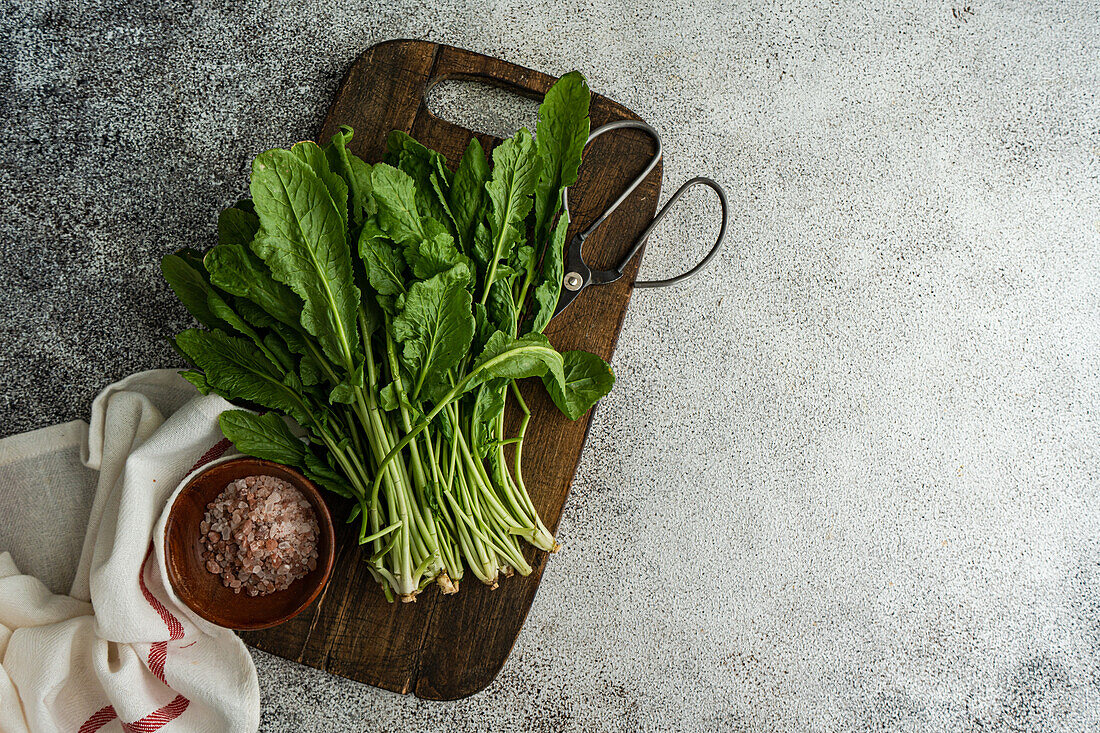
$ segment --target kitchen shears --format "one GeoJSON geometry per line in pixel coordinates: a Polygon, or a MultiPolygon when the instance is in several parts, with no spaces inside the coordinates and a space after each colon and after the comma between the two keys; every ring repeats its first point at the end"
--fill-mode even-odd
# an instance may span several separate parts
{"type": "MultiPolygon", "coordinates": [[[[711,178],[696,177],[687,181],[674,192],[619,263],[611,270],[592,270],[584,260],[582,252],[584,241],[625,201],[653,170],[662,157],[662,147],[659,133],[651,126],[641,121],[621,120],[605,124],[590,133],[585,147],[605,132],[626,128],[640,129],[650,135],[656,143],[656,152],[644,170],[592,224],[571,239],[565,253],[562,288],[553,318],[568,307],[586,287],[614,282],[621,278],[625,267],[638,253],[654,229],[663,219],[678,199],[693,186],[704,185],[716,191],[721,207],[721,223],[716,241],[707,253],[695,266],[676,276],[660,280],[634,282],[636,288],[666,287],[684,281],[697,273],[713,259],[724,241],[728,218],[728,200],[723,187],[711,178]]],[[[562,193],[564,215],[568,216],[568,189],[562,193]]]]}

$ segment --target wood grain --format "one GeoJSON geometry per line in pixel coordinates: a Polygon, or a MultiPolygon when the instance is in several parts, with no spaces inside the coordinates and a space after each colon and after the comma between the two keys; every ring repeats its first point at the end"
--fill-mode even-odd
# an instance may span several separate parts
{"type": "MultiPolygon", "coordinates": [[[[419,698],[445,700],[465,697],[488,686],[504,664],[530,608],[549,556],[527,547],[532,574],[504,579],[496,590],[489,590],[468,573],[457,595],[444,596],[433,588],[423,593],[415,604],[387,604],[364,564],[352,530],[342,526],[337,531],[337,561],[326,591],[310,609],[279,627],[241,634],[247,643],[268,652],[399,693],[414,692],[419,698]]],[[[417,41],[391,41],[369,48],[349,69],[319,134],[319,140],[327,140],[340,124],[354,127],[353,151],[371,162],[381,158],[389,131],[400,129],[445,154],[454,168],[471,135],[476,135],[488,151],[500,141],[486,134],[473,132],[433,115],[424,103],[428,89],[443,79],[477,80],[539,100],[555,81],[553,77],[490,57],[447,46],[417,41]]],[[[524,443],[524,475],[533,501],[548,528],[556,529],[584,443],[592,414],[570,422],[558,412],[538,384],[526,384],[522,392],[534,415],[524,443]]],[[[643,170],[654,151],[650,139],[638,131],[626,130],[604,134],[586,153],[578,182],[570,189],[571,236],[592,221],[643,170]]],[[[547,328],[546,334],[560,350],[585,349],[611,360],[639,264],[638,256],[615,284],[589,288],[547,328]]],[[[659,197],[662,168],[659,164],[631,198],[585,241],[585,258],[597,269],[614,264],[653,218],[659,197]]],[[[595,94],[591,103],[592,128],[617,119],[639,119],[628,108],[595,94]]],[[[511,414],[509,429],[514,431],[518,416],[511,414]]]]}

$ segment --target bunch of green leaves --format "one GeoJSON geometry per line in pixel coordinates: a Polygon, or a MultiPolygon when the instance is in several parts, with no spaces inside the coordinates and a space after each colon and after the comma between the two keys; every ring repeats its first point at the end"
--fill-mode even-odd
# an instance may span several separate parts
{"type": "Polygon", "coordinates": [[[467,568],[491,586],[500,574],[531,572],[516,538],[548,550],[557,547],[528,498],[522,475],[522,444],[530,414],[515,380],[538,377],[563,414],[576,420],[610,389],[614,378],[606,362],[585,351],[558,352],[542,334],[560,295],[564,239],[569,222],[560,209],[563,189],[575,181],[588,131],[589,92],[582,75],[573,71],[552,87],[541,106],[536,137],[524,128],[486,155],[474,137],[453,172],[443,156],[399,131],[390,134],[384,161],[370,166],[348,150],[353,131],[342,127],[324,148],[309,142],[265,152],[252,163],[250,197],[220,214],[217,245],[204,254],[189,249],[163,258],[162,269],[173,290],[204,328],[179,333],[174,345],[195,367],[182,374],[202,392],[217,394],[248,409],[223,412],[221,428],[241,452],[298,467],[316,483],[352,501],[349,520],[360,522],[360,542],[370,550],[368,564],[387,596],[410,600],[432,580],[453,593],[467,568]],[[504,435],[504,410],[510,393],[524,416],[517,436],[504,435]],[[505,446],[512,446],[513,465],[507,466],[505,446]]]}

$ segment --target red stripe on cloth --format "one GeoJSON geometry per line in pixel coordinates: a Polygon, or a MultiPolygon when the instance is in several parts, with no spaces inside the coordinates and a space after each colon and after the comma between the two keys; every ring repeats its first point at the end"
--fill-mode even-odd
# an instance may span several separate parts
{"type": "MultiPolygon", "coordinates": [[[[132,723],[122,722],[123,730],[129,733],[152,733],[178,717],[186,710],[190,702],[185,696],[178,694],[172,701],[146,716],[132,723]]],[[[144,578],[147,565],[155,545],[151,542],[139,570],[139,586],[144,598],[163,620],[173,641],[182,639],[184,635],[183,625],[149,590],[144,578]]],[[[148,655],[148,667],[160,681],[167,685],[164,671],[167,655],[167,640],[152,643],[148,655]]],[[[97,711],[82,724],[77,733],[94,733],[106,724],[116,719],[118,713],[109,705],[97,711]]],[[[230,441],[223,438],[200,457],[189,473],[222,456],[232,445],[230,441]]]]}
{"type": "Polygon", "coordinates": [[[194,471],[206,464],[222,456],[231,447],[232,443],[227,439],[223,438],[199,458],[189,471],[189,473],[194,471]]]}
{"type": "Polygon", "coordinates": [[[118,717],[113,707],[108,705],[94,713],[79,729],[78,733],[93,733],[98,730],[104,725],[118,717]]]}
{"type": "Polygon", "coordinates": [[[139,573],[139,585],[142,593],[146,600],[162,619],[169,630],[171,640],[178,640],[183,638],[184,632],[182,625],[168,610],[149,590],[144,580],[145,569],[153,551],[153,545],[151,541],[139,573]]]}
{"type": "Polygon", "coordinates": [[[152,713],[132,723],[122,723],[123,730],[127,733],[152,733],[178,717],[187,709],[190,701],[182,695],[178,695],[171,702],[152,713]]]}
{"type": "Polygon", "coordinates": [[[159,680],[167,685],[164,674],[164,666],[166,661],[167,651],[167,641],[160,641],[152,644],[148,656],[148,665],[150,669],[159,680]]]}

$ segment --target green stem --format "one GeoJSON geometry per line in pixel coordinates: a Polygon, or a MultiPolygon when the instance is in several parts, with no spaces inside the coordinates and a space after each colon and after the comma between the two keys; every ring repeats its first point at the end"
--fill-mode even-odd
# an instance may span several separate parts
{"type": "MultiPolygon", "coordinates": [[[[505,499],[516,516],[525,517],[527,510],[508,488],[509,479],[503,442],[504,438],[504,415],[503,410],[497,419],[497,426],[496,444],[494,450],[496,454],[496,465],[500,475],[496,484],[503,494],[505,499]]],[[[533,526],[533,522],[527,521],[526,525],[533,526]]]]}
{"type": "Polygon", "coordinates": [[[505,558],[515,568],[523,574],[527,574],[532,570],[520,553],[510,546],[508,542],[500,541],[485,533],[471,517],[465,513],[451,495],[446,494],[458,516],[467,523],[472,533],[505,558]],[[520,569],[527,569],[525,573],[520,569]]]}
{"type": "Polygon", "coordinates": [[[379,474],[375,479],[375,492],[381,480],[381,469],[385,468],[418,434],[428,427],[433,419],[454,400],[461,396],[481,373],[487,371],[491,374],[493,369],[519,353],[526,352],[554,352],[552,347],[530,344],[514,349],[508,350],[489,359],[471,371],[448,392],[444,395],[429,414],[419,423],[410,430],[387,454],[379,466],[379,474]]]}
{"type": "Polygon", "coordinates": [[[527,427],[531,418],[531,413],[523,398],[516,381],[511,380],[511,389],[523,414],[517,434],[517,441],[514,448],[514,476],[522,498],[532,516],[537,517],[537,513],[530,499],[522,477],[522,449],[527,427]]]}
{"type": "Polygon", "coordinates": [[[400,528],[402,526],[399,522],[391,525],[368,537],[360,539],[359,544],[364,544],[379,539],[400,528]]]}
{"type": "MultiPolygon", "coordinates": [[[[496,564],[485,547],[483,542],[475,533],[470,531],[467,539],[474,554],[467,556],[471,568],[480,567],[480,571],[476,573],[481,580],[487,584],[494,584],[496,580],[496,564]]],[[[459,495],[466,506],[476,511],[472,501],[464,475],[460,472],[458,476],[459,495]]],[[[452,508],[458,517],[461,512],[452,494],[444,494],[452,504],[452,508]]],[[[467,524],[459,521],[458,526],[463,533],[467,533],[467,524]]]]}
{"type": "MultiPolygon", "coordinates": [[[[470,472],[471,482],[478,490],[477,495],[485,499],[490,512],[498,522],[507,527],[518,526],[526,526],[524,520],[511,514],[507,508],[492,489],[492,483],[481,462],[474,457],[467,446],[464,437],[458,433],[459,447],[465,464],[470,472]]],[[[534,527],[532,523],[527,529],[534,527]]]]}

